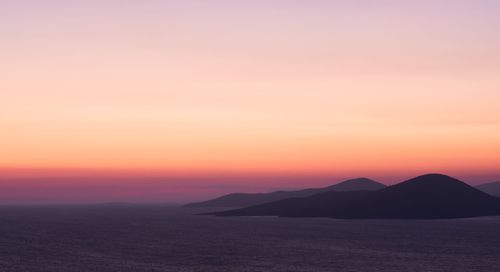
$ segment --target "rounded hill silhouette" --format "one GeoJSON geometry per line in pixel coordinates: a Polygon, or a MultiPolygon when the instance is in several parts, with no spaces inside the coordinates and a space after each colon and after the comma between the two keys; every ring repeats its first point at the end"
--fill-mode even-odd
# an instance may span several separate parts
{"type": "Polygon", "coordinates": [[[264,215],[310,217],[359,218],[386,218],[419,219],[456,218],[496,215],[500,215],[500,199],[489,195],[457,179],[442,174],[426,174],[377,191],[362,191],[340,192],[333,191],[321,193],[304,198],[293,198],[240,209],[216,213],[216,215],[229,216],[264,215]]]}

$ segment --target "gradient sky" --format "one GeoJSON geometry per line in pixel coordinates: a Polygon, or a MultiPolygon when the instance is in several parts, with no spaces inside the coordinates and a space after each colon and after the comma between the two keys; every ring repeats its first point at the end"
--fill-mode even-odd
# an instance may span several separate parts
{"type": "Polygon", "coordinates": [[[300,0],[211,1],[109,0],[0,0],[0,197],[9,201],[53,201],[158,200],[177,201],[207,197],[234,190],[263,191],[273,189],[324,185],[347,177],[370,176],[389,183],[424,172],[444,172],[475,183],[500,179],[500,2],[493,0],[352,1],[300,0]]]}

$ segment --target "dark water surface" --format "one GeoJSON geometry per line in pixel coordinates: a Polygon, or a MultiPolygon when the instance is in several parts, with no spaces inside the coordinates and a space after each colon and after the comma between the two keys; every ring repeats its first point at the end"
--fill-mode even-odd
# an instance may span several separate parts
{"type": "Polygon", "coordinates": [[[201,210],[185,209],[150,205],[141,206],[0,207],[0,272],[19,271],[35,272],[40,271],[59,271],[63,272],[82,271],[243,271],[420,271],[500,271],[500,218],[477,218],[473,219],[413,221],[393,220],[349,220],[258,217],[228,218],[191,215],[201,210]]]}

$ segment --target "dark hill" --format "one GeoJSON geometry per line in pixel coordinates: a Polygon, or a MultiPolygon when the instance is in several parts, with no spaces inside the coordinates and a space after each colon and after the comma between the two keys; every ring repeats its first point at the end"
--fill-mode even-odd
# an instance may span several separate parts
{"type": "Polygon", "coordinates": [[[495,215],[500,215],[500,199],[488,195],[458,180],[445,175],[429,174],[412,179],[377,191],[341,192],[327,192],[300,199],[288,199],[276,202],[235,210],[217,213],[215,215],[231,216],[260,215],[293,216],[300,216],[304,217],[315,216],[341,218],[405,218],[409,219],[456,218],[495,215]]]}
{"type": "Polygon", "coordinates": [[[331,186],[321,189],[323,192],[330,191],[344,192],[349,191],[374,191],[382,189],[386,187],[385,185],[370,179],[366,178],[356,178],[358,179],[353,179],[347,180],[331,186]]]}
{"type": "Polygon", "coordinates": [[[358,178],[345,181],[337,184],[322,188],[313,188],[294,191],[277,191],[269,193],[235,193],[223,196],[207,201],[187,204],[185,207],[244,207],[282,200],[282,199],[307,197],[313,195],[324,192],[333,191],[356,191],[363,190],[372,191],[381,189],[386,187],[386,186],[370,179],[364,178],[358,178]]]}
{"type": "Polygon", "coordinates": [[[430,174],[417,177],[396,185],[388,187],[362,200],[346,212],[345,217],[356,218],[454,218],[493,215],[500,214],[500,200],[485,193],[461,181],[445,175],[435,174],[430,174]]]}
{"type": "Polygon", "coordinates": [[[476,188],[484,192],[494,196],[500,197],[500,180],[499,182],[495,182],[483,184],[476,186],[476,188]]]}
{"type": "Polygon", "coordinates": [[[240,209],[213,213],[212,214],[223,216],[272,216],[295,217],[331,217],[336,214],[342,213],[344,210],[373,193],[370,191],[346,191],[344,192],[330,191],[303,198],[290,198],[240,209]]]}

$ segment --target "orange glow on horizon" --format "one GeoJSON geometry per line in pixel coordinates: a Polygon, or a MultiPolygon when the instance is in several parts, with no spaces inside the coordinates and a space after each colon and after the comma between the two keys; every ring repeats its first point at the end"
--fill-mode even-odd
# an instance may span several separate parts
{"type": "Polygon", "coordinates": [[[0,172],[44,171],[61,174],[79,172],[100,173],[109,172],[130,174],[157,173],[201,175],[226,174],[258,175],[313,174],[347,176],[369,173],[386,176],[439,171],[464,174],[479,173],[500,173],[500,105],[500,42],[498,13],[500,5],[459,4],[447,0],[438,5],[432,1],[378,4],[375,13],[371,5],[346,1],[292,1],[284,5],[281,1],[218,1],[208,4],[197,1],[152,1],[117,4],[113,1],[76,1],[73,5],[61,0],[43,4],[30,0],[22,4],[13,1],[0,4],[0,60],[0,172]]]}

